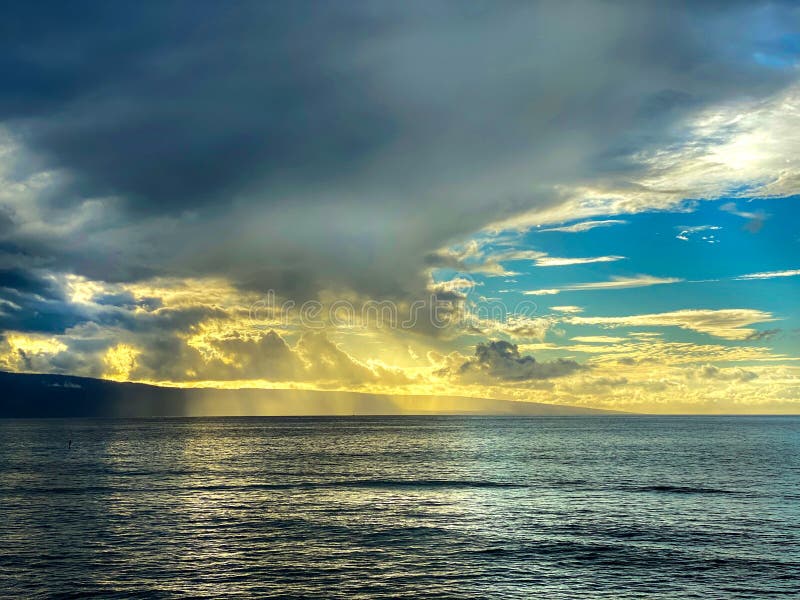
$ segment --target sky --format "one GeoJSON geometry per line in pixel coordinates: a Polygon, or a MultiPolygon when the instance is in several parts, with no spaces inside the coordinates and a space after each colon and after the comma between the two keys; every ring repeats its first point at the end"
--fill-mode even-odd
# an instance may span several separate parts
{"type": "Polygon", "coordinates": [[[800,9],[794,2],[337,2],[75,2],[29,3],[8,1],[0,11],[0,370],[74,375],[184,387],[305,389],[407,396],[463,396],[654,413],[798,413],[800,407],[800,9]]]}

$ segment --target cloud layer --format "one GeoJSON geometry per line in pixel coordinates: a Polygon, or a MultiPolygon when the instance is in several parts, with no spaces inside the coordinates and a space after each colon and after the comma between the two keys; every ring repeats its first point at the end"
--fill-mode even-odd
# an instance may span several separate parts
{"type": "MultiPolygon", "coordinates": [[[[785,318],[789,308],[760,305],[762,285],[792,285],[796,265],[776,260],[699,277],[672,270],[678,258],[660,256],[640,268],[638,252],[652,239],[638,229],[637,212],[681,211],[688,218],[670,223],[665,237],[683,250],[722,251],[714,219],[725,220],[725,235],[746,227],[754,247],[740,248],[746,258],[766,254],[760,237],[778,219],[748,200],[791,196],[800,190],[800,89],[796,45],[800,14],[794,2],[546,2],[266,3],[261,1],[126,3],[80,1],[40,5],[5,1],[0,34],[0,368],[191,384],[213,382],[356,389],[386,387],[410,393],[535,394],[590,396],[592,389],[616,402],[623,387],[659,398],[684,385],[772,385],[773,400],[795,383],[791,369],[729,371],[713,361],[770,361],[787,355],[737,347],[758,341],[786,342],[786,334],[751,326],[785,318]],[[373,318],[346,329],[326,320],[319,328],[265,313],[257,324],[249,311],[271,291],[298,309],[310,302],[398,308],[400,316],[441,306],[445,326],[422,318],[406,329],[380,328],[373,318]],[[730,290],[669,307],[652,293],[703,278],[704,283],[747,287],[731,306],[730,290]],[[626,338],[624,328],[666,328],[693,340],[706,334],[717,339],[710,347],[668,346],[651,330],[626,338]],[[614,289],[613,293],[580,294],[588,304],[539,307],[528,297],[614,289]],[[638,366],[668,349],[673,363],[651,379],[638,366]],[[519,298],[520,311],[463,316],[501,301],[500,296],[519,298]],[[697,203],[724,197],[711,216],[691,223],[697,203]]],[[[714,267],[720,255],[707,255],[697,263],[714,267]]]]}
{"type": "MultiPolygon", "coordinates": [[[[41,12],[25,3],[15,4],[2,29],[0,120],[5,128],[3,185],[18,191],[6,199],[5,249],[26,255],[26,262],[107,281],[129,281],[151,276],[222,276],[248,288],[274,288],[302,299],[337,285],[376,297],[414,295],[424,288],[424,257],[446,243],[497,221],[562,203],[558,190],[592,180],[630,178],[633,156],[676,137],[673,126],[716,102],[773,95],[791,82],[791,74],[753,61],[753,52],[771,50],[754,23],[770,28],[772,38],[793,30],[797,15],[788,5],[689,3],[668,6],[584,2],[466,7],[460,3],[381,5],[380,10],[354,5],[236,3],[236,7],[178,2],[149,5],[86,2],[41,12]],[[667,52],[664,40],[682,40],[667,52]]],[[[569,226],[574,232],[619,220],[569,226]]]]}

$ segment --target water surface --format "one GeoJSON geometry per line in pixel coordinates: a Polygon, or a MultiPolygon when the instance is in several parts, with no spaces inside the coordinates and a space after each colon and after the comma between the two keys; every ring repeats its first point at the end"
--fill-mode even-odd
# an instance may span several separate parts
{"type": "Polygon", "coordinates": [[[800,594],[800,417],[554,417],[526,418],[440,417],[358,417],[350,418],[292,418],[113,420],[0,420],[0,593],[10,597],[274,597],[723,598],[789,597],[800,594]]]}

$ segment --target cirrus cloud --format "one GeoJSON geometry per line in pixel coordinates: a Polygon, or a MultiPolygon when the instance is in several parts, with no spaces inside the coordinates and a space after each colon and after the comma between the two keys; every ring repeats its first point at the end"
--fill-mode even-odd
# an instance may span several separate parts
{"type": "Polygon", "coordinates": [[[565,291],[580,291],[635,288],[677,283],[685,280],[678,278],[666,278],[647,275],[639,275],[632,277],[624,277],[620,276],[614,277],[609,281],[573,284],[556,288],[551,288],[525,291],[524,294],[529,295],[553,295],[565,291]]]}
{"type": "Polygon", "coordinates": [[[623,327],[671,326],[695,331],[730,340],[746,340],[758,332],[746,326],[758,323],[769,322],[777,320],[771,313],[753,309],[723,309],[719,310],[701,309],[688,309],[668,312],[612,317],[567,317],[564,322],[579,325],[597,325],[616,328],[623,327]]]}

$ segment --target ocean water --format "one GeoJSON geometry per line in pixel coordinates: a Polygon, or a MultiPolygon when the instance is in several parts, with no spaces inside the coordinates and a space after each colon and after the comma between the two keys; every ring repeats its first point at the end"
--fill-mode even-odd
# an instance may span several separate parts
{"type": "Polygon", "coordinates": [[[4,597],[93,597],[558,598],[756,598],[800,596],[800,417],[587,417],[495,418],[471,417],[297,418],[0,421],[0,594],[4,597]]]}

